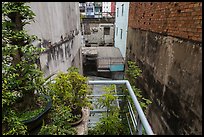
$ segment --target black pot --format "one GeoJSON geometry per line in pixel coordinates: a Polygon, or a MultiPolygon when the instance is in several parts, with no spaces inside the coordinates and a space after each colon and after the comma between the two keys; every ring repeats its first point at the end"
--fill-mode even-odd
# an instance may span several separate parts
{"type": "Polygon", "coordinates": [[[44,110],[39,114],[31,119],[22,121],[22,123],[26,125],[29,132],[35,129],[41,125],[42,125],[43,120],[47,114],[50,109],[51,109],[52,105],[52,101],[50,97],[51,96],[43,95],[45,94],[40,94],[40,96],[42,96],[46,98],[48,102],[44,110]]]}

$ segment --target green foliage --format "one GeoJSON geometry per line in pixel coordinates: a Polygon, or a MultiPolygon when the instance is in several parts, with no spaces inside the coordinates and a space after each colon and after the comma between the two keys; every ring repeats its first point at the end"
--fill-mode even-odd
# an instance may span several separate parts
{"type": "Polygon", "coordinates": [[[105,86],[104,88],[105,94],[102,95],[98,100],[98,104],[97,104],[99,107],[100,108],[106,107],[108,112],[109,110],[111,113],[115,111],[117,108],[118,107],[114,105],[114,101],[118,98],[115,96],[114,97],[115,91],[114,93],[115,87],[115,85],[111,85],[109,86],[105,86]]]}
{"type": "Polygon", "coordinates": [[[43,89],[42,84],[44,83],[43,74],[38,68],[36,62],[39,57],[39,55],[43,50],[43,49],[36,47],[31,44],[38,38],[33,35],[29,36],[24,29],[24,25],[31,23],[34,19],[35,15],[30,8],[25,2],[2,2],[2,116],[3,134],[9,135],[10,134],[26,134],[26,127],[21,123],[19,118],[13,108],[19,98],[23,98],[25,102],[21,103],[25,106],[27,106],[31,103],[36,103],[31,101],[35,91],[39,91],[39,92],[43,89]]]}
{"type": "Polygon", "coordinates": [[[39,114],[43,111],[43,108],[39,108],[41,109],[37,109],[32,111],[27,111],[20,115],[18,115],[20,121],[28,120],[34,117],[39,114]]]}
{"type": "Polygon", "coordinates": [[[9,108],[7,108],[7,110],[2,111],[2,134],[5,135],[26,135],[27,133],[27,128],[20,120],[14,111],[9,108]]]}
{"type": "Polygon", "coordinates": [[[92,130],[91,128],[88,134],[91,135],[121,135],[123,131],[123,126],[120,118],[119,117],[119,112],[118,114],[117,112],[110,115],[107,117],[104,115],[92,130]]]}
{"type": "Polygon", "coordinates": [[[46,98],[42,96],[38,95],[40,96],[36,96],[35,98],[37,103],[39,107],[34,109],[35,110],[30,110],[30,108],[25,109],[24,111],[19,113],[18,111],[16,115],[19,117],[20,121],[29,120],[33,118],[41,113],[42,113],[45,108],[45,106],[46,106],[48,102],[46,98]]]}
{"type": "Polygon", "coordinates": [[[71,109],[80,108],[87,106],[91,105],[90,104],[86,95],[89,94],[90,94],[90,90],[88,88],[87,82],[87,78],[79,74],[77,68],[71,67],[72,68],[68,69],[68,73],[60,73],[54,78],[54,82],[49,84],[50,91],[53,91],[49,94],[52,96],[54,103],[57,102],[58,102],[71,107],[71,109]]]}
{"type": "Polygon", "coordinates": [[[33,21],[35,14],[31,11],[29,6],[27,6],[25,2],[3,2],[2,7],[2,14],[3,18],[2,23],[2,46],[3,60],[2,64],[3,68],[2,79],[7,82],[7,89],[12,92],[17,91],[22,97],[26,94],[33,94],[36,89],[36,91],[41,90],[41,85],[44,83],[43,74],[37,67],[36,61],[39,57],[39,54],[44,50],[41,48],[39,48],[32,45],[33,41],[37,40],[37,37],[33,35],[32,36],[28,35],[26,31],[22,29],[24,25],[32,21],[33,21]]]}
{"type": "Polygon", "coordinates": [[[43,125],[39,133],[39,135],[74,135],[76,134],[76,130],[69,125],[69,122],[72,121],[73,116],[72,118],[71,110],[69,106],[59,105],[54,107],[49,114],[50,122],[49,124],[43,125]]]}
{"type": "MultiPolygon", "coordinates": [[[[134,86],[132,86],[133,91],[135,94],[139,102],[141,107],[144,111],[146,114],[146,111],[150,103],[151,105],[152,102],[150,100],[143,97],[141,91],[142,93],[142,91],[134,86]]],[[[127,97],[132,105],[134,104],[130,96],[131,95],[127,95],[127,97]]],[[[126,94],[128,92],[126,89],[126,94]]]]}
{"type": "Polygon", "coordinates": [[[98,100],[98,104],[96,105],[100,108],[106,107],[107,108],[107,112],[104,114],[103,115],[99,122],[96,123],[96,126],[89,130],[88,133],[90,135],[120,135],[124,134],[124,130],[125,128],[123,124],[121,119],[119,117],[119,111],[120,111],[116,104],[116,101],[117,97],[113,95],[115,95],[115,90],[114,92],[115,86],[113,85],[109,85],[111,86],[105,86],[104,88],[105,92],[98,100]]]}
{"type": "MultiPolygon", "coordinates": [[[[129,61],[128,62],[128,69],[126,69],[125,73],[127,77],[128,81],[129,80],[133,90],[139,102],[141,107],[145,112],[146,114],[146,111],[150,103],[151,104],[152,102],[150,100],[143,97],[140,89],[136,88],[135,83],[136,80],[138,76],[140,76],[142,71],[140,69],[136,64],[135,62],[129,61]]],[[[123,91],[124,89],[126,90],[127,98],[130,100],[131,104],[133,104],[133,102],[129,94],[127,94],[128,93],[127,89],[124,88],[123,91]]]]}
{"type": "Polygon", "coordinates": [[[2,5],[2,14],[5,16],[9,15],[7,16],[11,17],[11,14],[16,13],[20,13],[22,21],[23,19],[25,23],[26,21],[28,22],[33,21],[35,15],[33,11],[31,11],[29,6],[27,6],[25,2],[3,2],[2,5]]]}
{"type": "Polygon", "coordinates": [[[134,83],[138,76],[140,76],[142,71],[141,70],[136,64],[135,62],[129,61],[128,62],[128,69],[125,70],[125,73],[127,77],[130,82],[131,85],[134,85],[134,83]]]}
{"type": "Polygon", "coordinates": [[[48,115],[48,122],[44,125],[42,127],[40,131],[39,135],[74,135],[76,134],[76,130],[70,126],[72,125],[68,124],[80,118],[81,116],[73,114],[73,110],[77,108],[81,109],[82,107],[89,106],[90,104],[86,95],[91,93],[90,92],[87,83],[87,78],[78,73],[78,69],[74,67],[70,67],[67,73],[65,73],[61,72],[57,74],[53,81],[49,82],[48,83],[49,92],[48,92],[51,97],[53,101],[53,106],[49,114],[48,115]]]}
{"type": "Polygon", "coordinates": [[[6,83],[7,85],[7,81],[5,79],[2,83],[2,109],[4,109],[8,107],[13,104],[16,99],[15,93],[13,92],[8,91],[7,87],[6,83]]]}

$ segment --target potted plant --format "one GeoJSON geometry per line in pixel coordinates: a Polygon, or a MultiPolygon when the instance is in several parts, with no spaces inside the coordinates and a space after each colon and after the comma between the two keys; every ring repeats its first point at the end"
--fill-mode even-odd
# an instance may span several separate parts
{"type": "Polygon", "coordinates": [[[29,6],[27,6],[25,2],[3,2],[2,5],[2,51],[3,55],[2,68],[2,84],[4,85],[2,91],[2,109],[3,119],[2,124],[4,127],[3,134],[27,134],[27,130],[32,130],[29,128],[33,126],[26,127],[27,123],[33,122],[41,118],[43,112],[48,111],[47,107],[51,107],[48,102],[51,100],[45,100],[40,94],[45,89],[43,85],[44,81],[43,73],[39,68],[36,62],[38,61],[39,55],[43,50],[42,48],[35,47],[32,43],[37,40],[37,37],[33,35],[29,36],[24,29],[24,25],[29,23],[34,20],[35,14],[31,11],[29,6]],[[32,115],[34,117],[26,117],[32,115]],[[20,119],[19,116],[24,116],[20,119]],[[27,115],[23,114],[27,113],[27,115]]]}
{"type": "Polygon", "coordinates": [[[88,106],[89,108],[90,104],[87,95],[91,93],[90,92],[87,82],[87,78],[80,74],[79,73],[78,69],[74,67],[70,67],[67,73],[61,73],[63,72],[58,73],[56,77],[54,78],[54,82],[50,83],[49,87],[52,92],[53,93],[50,93],[53,98],[53,103],[58,103],[59,105],[62,104],[66,106],[69,106],[71,110],[72,118],[73,118],[70,124],[73,126],[77,125],[78,124],[82,121],[83,117],[83,113],[82,108],[88,106]]]}
{"type": "Polygon", "coordinates": [[[54,103],[52,108],[49,113],[48,116],[43,123],[42,127],[38,133],[38,135],[76,135],[77,133],[75,128],[71,127],[71,125],[66,123],[70,122],[72,120],[72,116],[70,107],[69,106],[65,106],[62,104],[58,104],[54,103]]]}

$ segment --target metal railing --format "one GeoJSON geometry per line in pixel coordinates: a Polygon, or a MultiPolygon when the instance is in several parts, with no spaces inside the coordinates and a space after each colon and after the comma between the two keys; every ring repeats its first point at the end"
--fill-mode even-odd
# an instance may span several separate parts
{"type": "MultiPolygon", "coordinates": [[[[113,84],[118,85],[125,84],[128,90],[137,112],[137,116],[133,111],[133,109],[128,99],[128,108],[131,120],[132,120],[133,127],[135,131],[138,135],[141,135],[144,128],[144,132],[148,135],[154,135],[154,134],[151,127],[148,122],[144,113],[137,99],[136,95],[135,95],[131,86],[128,80],[95,80],[93,81],[91,80],[87,82],[89,83],[87,84],[92,85],[108,85],[113,84]]],[[[130,127],[130,120],[129,120],[127,115],[126,114],[128,124],[130,127]]],[[[133,134],[133,132],[131,128],[130,129],[130,133],[133,134]]]]}

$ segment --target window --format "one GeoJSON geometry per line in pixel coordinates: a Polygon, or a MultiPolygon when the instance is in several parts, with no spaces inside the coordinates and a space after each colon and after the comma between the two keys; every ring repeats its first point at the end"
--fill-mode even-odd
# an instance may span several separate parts
{"type": "Polygon", "coordinates": [[[104,35],[110,35],[110,27],[104,27],[104,35]]]}
{"type": "Polygon", "coordinates": [[[119,8],[117,8],[117,18],[119,13],[119,8]]]}
{"type": "Polygon", "coordinates": [[[116,27],[116,37],[118,34],[118,27],[116,27]]]}
{"type": "Polygon", "coordinates": [[[122,38],[122,29],[120,29],[121,31],[121,40],[122,38]]]}
{"type": "Polygon", "coordinates": [[[87,8],[87,12],[93,12],[93,8],[87,8]]]}
{"type": "Polygon", "coordinates": [[[123,17],[124,5],[124,4],[120,5],[122,6],[122,15],[123,17]]]}

